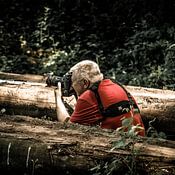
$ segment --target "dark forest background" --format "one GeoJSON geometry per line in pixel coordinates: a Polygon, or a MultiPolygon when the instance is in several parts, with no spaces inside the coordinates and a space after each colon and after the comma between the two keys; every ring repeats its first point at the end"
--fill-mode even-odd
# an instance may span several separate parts
{"type": "Polygon", "coordinates": [[[45,74],[51,72],[61,77],[69,68],[80,60],[89,59],[97,61],[105,75],[115,78],[123,84],[149,87],[170,89],[174,90],[175,86],[175,1],[173,0],[0,0],[0,71],[18,73],[45,74]]]}

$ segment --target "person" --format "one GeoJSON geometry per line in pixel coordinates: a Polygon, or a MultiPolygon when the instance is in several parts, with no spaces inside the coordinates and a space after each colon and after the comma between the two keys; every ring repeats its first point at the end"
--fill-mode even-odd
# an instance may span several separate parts
{"type": "Polygon", "coordinates": [[[75,108],[71,116],[69,114],[62,100],[61,83],[58,83],[58,87],[55,91],[56,103],[56,108],[58,121],[62,122],[66,122],[68,121],[74,123],[78,123],[83,125],[87,125],[91,126],[98,125],[105,129],[116,129],[122,126],[122,120],[124,117],[127,118],[133,117],[133,125],[138,125],[144,128],[137,133],[142,136],[146,135],[145,134],[144,124],[143,124],[139,110],[136,110],[138,107],[134,98],[131,94],[129,98],[125,89],[120,85],[114,82],[110,79],[105,79],[103,74],[102,74],[98,65],[96,62],[89,60],[83,60],[73,66],[69,71],[71,74],[71,85],[75,92],[78,98],[76,103],[75,108]],[[110,106],[116,106],[112,104],[121,104],[117,107],[123,110],[122,106],[122,102],[126,102],[130,104],[130,97],[137,107],[131,104],[129,110],[123,112],[119,112],[110,113],[106,116],[104,116],[99,107],[99,106],[102,102],[103,110],[107,110],[110,106]],[[97,83],[96,92],[91,88],[97,83]],[[99,101],[98,96],[101,100],[99,103],[99,101]],[[99,93],[97,97],[96,93],[99,93]]]}

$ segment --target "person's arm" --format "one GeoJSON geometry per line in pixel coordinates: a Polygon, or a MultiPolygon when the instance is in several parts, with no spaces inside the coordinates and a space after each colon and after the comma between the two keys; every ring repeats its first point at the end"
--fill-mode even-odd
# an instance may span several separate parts
{"type": "Polygon", "coordinates": [[[66,122],[69,121],[70,117],[69,113],[68,113],[64,104],[61,98],[62,94],[61,89],[61,84],[59,81],[57,89],[55,89],[55,95],[56,109],[57,117],[58,121],[62,122],[66,122]]]}

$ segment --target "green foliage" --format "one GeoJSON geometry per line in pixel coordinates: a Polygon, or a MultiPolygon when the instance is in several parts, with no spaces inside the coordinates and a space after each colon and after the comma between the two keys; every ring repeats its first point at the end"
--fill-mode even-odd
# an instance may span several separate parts
{"type": "Polygon", "coordinates": [[[3,1],[1,8],[2,18],[0,21],[0,40],[1,44],[0,49],[0,71],[22,73],[27,73],[42,74],[52,72],[58,75],[62,75],[74,64],[83,59],[90,59],[98,62],[103,72],[108,76],[113,76],[119,81],[124,84],[161,88],[175,89],[174,70],[174,49],[175,29],[173,16],[174,12],[174,1],[154,0],[153,1],[135,0],[130,1],[128,0],[110,1],[110,4],[107,0],[95,1],[69,1],[45,0],[41,1],[37,0],[27,0],[25,1],[13,0],[11,1],[3,1]]]}
{"type": "MultiPolygon", "coordinates": [[[[173,68],[167,68],[174,63],[173,59],[171,58],[170,64],[166,63],[170,56],[166,50],[171,46],[168,40],[163,39],[163,30],[162,32],[154,27],[155,28],[151,28],[145,29],[145,27],[141,27],[140,31],[135,31],[134,35],[129,38],[125,44],[125,48],[118,48],[114,50],[114,54],[116,58],[116,64],[118,64],[117,68],[113,69],[115,77],[126,84],[144,86],[158,88],[167,88],[171,85],[174,88],[174,79],[172,75],[174,72],[173,68]],[[171,74],[171,82],[167,80],[170,79],[171,74]],[[168,69],[170,73],[167,72],[168,69]],[[123,68],[121,71],[121,67],[123,68]]],[[[171,53],[171,57],[172,57],[174,57],[174,53],[171,53]]]]}
{"type": "Polygon", "coordinates": [[[139,174],[138,171],[137,163],[136,159],[139,152],[139,150],[135,148],[135,145],[140,139],[138,135],[138,131],[144,129],[138,125],[134,126],[132,125],[133,121],[133,118],[123,118],[122,121],[122,126],[116,130],[117,133],[119,137],[119,139],[113,142],[112,146],[111,151],[113,151],[117,149],[128,150],[130,153],[131,154],[125,157],[117,157],[104,163],[105,164],[98,165],[90,170],[94,172],[94,175],[101,175],[105,174],[111,175],[116,173],[120,173],[128,175],[134,175],[139,174]]]}
{"type": "Polygon", "coordinates": [[[133,147],[134,145],[138,139],[138,131],[142,130],[143,129],[142,127],[138,125],[134,126],[132,125],[133,121],[133,118],[123,118],[122,121],[122,126],[118,128],[117,129],[118,134],[120,135],[120,139],[113,143],[113,147],[112,150],[116,149],[117,148],[124,148],[122,149],[128,148],[132,145],[133,147]]]}
{"type": "MultiPolygon", "coordinates": [[[[116,130],[117,133],[119,137],[119,139],[118,139],[112,143],[112,146],[111,151],[120,150],[127,151],[131,154],[124,157],[120,156],[116,157],[111,160],[107,160],[103,162],[102,162],[90,170],[93,172],[93,175],[107,175],[105,174],[112,175],[116,174],[133,175],[137,175],[142,174],[147,172],[147,170],[140,172],[140,167],[138,167],[137,161],[137,157],[139,153],[139,149],[135,147],[135,144],[139,142],[140,141],[140,137],[138,135],[138,131],[144,128],[137,125],[135,126],[132,125],[133,121],[133,118],[123,118],[122,121],[122,126],[116,130]]],[[[149,122],[149,127],[147,132],[148,138],[148,142],[151,142],[152,137],[153,138],[162,139],[166,138],[165,134],[161,132],[159,133],[154,129],[153,124],[154,123],[156,119],[153,120],[149,122]]],[[[157,174],[157,172],[154,173],[157,174]]]]}
{"type": "Polygon", "coordinates": [[[122,174],[125,174],[123,169],[123,172],[122,169],[123,166],[121,158],[117,158],[116,160],[115,158],[111,160],[104,163],[105,164],[100,164],[90,170],[93,172],[93,175],[106,175],[119,174],[121,170],[122,174]]]}

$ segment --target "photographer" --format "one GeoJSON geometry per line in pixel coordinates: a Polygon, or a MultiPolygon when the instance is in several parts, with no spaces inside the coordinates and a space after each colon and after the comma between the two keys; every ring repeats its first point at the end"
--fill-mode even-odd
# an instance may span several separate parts
{"type": "Polygon", "coordinates": [[[77,102],[75,106],[75,109],[71,116],[70,116],[65,107],[61,97],[62,97],[61,84],[59,81],[58,87],[55,91],[57,116],[59,122],[64,122],[68,122],[67,121],[84,125],[88,125],[92,126],[95,125],[99,125],[103,128],[108,129],[116,129],[122,125],[122,117],[128,118],[133,117],[133,126],[138,124],[144,128],[139,131],[139,135],[144,136],[145,134],[144,127],[139,111],[138,107],[133,97],[120,85],[111,81],[110,79],[104,79],[103,75],[100,70],[98,64],[89,60],[85,60],[78,63],[71,68],[68,73],[71,75],[71,88],[73,88],[76,93],[77,97],[77,102]]]}

